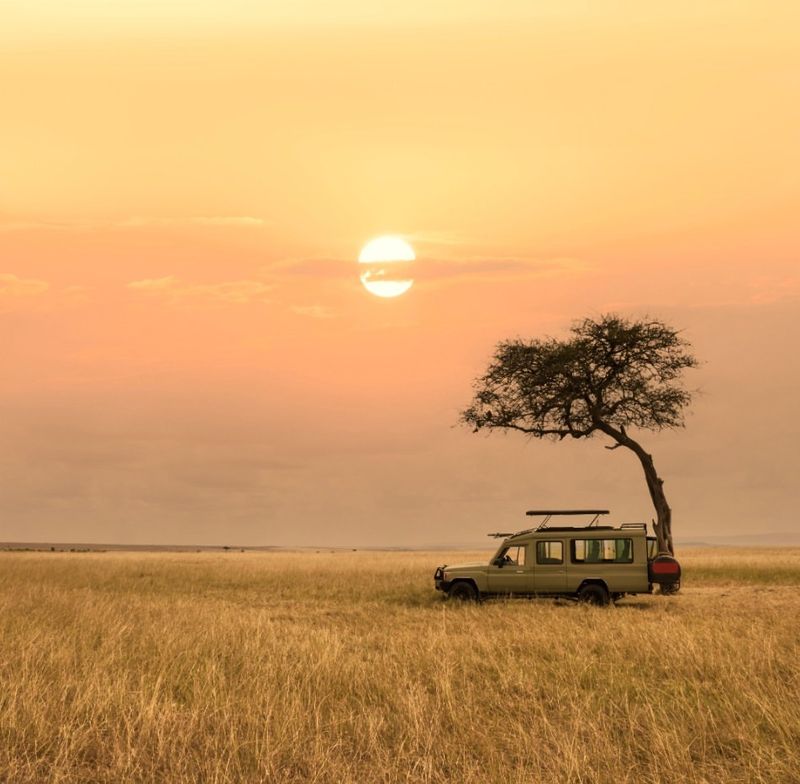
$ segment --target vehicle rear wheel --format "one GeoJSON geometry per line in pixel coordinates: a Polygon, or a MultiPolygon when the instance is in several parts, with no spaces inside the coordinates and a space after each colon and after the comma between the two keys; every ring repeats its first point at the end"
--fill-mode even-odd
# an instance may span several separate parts
{"type": "Polygon", "coordinates": [[[605,606],[609,604],[610,598],[608,592],[604,586],[595,583],[591,583],[583,586],[578,593],[578,598],[581,602],[598,606],[605,606]]]}
{"type": "Polygon", "coordinates": [[[664,583],[660,585],[660,592],[665,595],[673,595],[679,592],[680,588],[680,580],[670,583],[664,583]]]}
{"type": "Polygon", "coordinates": [[[458,581],[451,586],[448,592],[449,598],[463,602],[475,602],[478,598],[478,592],[472,583],[464,581],[458,581]]]}

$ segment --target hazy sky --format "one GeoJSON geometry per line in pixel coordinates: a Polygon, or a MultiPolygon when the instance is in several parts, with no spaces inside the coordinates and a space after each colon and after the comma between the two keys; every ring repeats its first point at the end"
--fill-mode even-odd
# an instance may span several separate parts
{"type": "Polygon", "coordinates": [[[530,505],[603,505],[624,521],[653,516],[635,457],[602,449],[603,442],[529,443],[516,435],[474,435],[455,424],[498,339],[561,334],[574,318],[613,310],[631,316],[649,313],[684,329],[705,364],[689,378],[701,391],[684,432],[642,436],[664,477],[678,539],[717,532],[798,531],[800,244],[800,14],[795,3],[425,2],[44,2],[4,3],[0,31],[0,540],[236,544],[410,544],[476,542],[490,529],[524,527],[530,505]],[[396,300],[377,299],[360,286],[356,258],[365,241],[384,233],[403,235],[417,250],[414,288],[396,300]]]}

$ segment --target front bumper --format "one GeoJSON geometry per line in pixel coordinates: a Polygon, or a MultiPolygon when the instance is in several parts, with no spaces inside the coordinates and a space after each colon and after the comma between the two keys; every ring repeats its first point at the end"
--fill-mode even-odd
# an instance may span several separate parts
{"type": "Polygon", "coordinates": [[[444,579],[444,571],[443,567],[438,567],[434,574],[434,580],[435,590],[444,592],[448,592],[451,583],[452,582],[444,579]]]}

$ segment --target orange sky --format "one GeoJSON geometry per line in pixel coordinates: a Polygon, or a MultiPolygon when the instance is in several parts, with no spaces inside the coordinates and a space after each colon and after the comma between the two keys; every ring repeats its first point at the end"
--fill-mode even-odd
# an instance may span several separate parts
{"type": "Polygon", "coordinates": [[[35,0],[11,5],[0,33],[0,346],[0,541],[374,545],[476,542],[485,531],[524,525],[523,509],[535,505],[606,505],[624,520],[653,516],[634,457],[601,449],[601,441],[555,445],[496,435],[485,439],[453,426],[496,340],[559,333],[575,318],[607,311],[659,316],[684,329],[705,363],[690,381],[703,389],[684,432],[642,436],[665,477],[678,539],[730,531],[797,531],[798,355],[800,156],[800,14],[791,3],[675,3],[467,2],[341,3],[81,2],[66,4],[35,0]],[[417,249],[416,282],[409,294],[391,302],[368,295],[358,281],[357,253],[367,240],[382,233],[402,234],[417,249]]]}

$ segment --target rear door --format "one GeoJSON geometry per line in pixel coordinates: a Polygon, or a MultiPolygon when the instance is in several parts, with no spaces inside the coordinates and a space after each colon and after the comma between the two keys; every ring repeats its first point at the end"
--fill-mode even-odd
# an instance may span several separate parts
{"type": "Polygon", "coordinates": [[[533,592],[533,571],[531,565],[532,546],[524,544],[510,546],[500,553],[502,566],[492,562],[489,567],[488,578],[489,592],[499,594],[527,594],[533,592]]]}
{"type": "Polygon", "coordinates": [[[538,594],[559,593],[566,591],[565,540],[555,539],[540,540],[531,544],[535,546],[534,573],[534,592],[538,594]]]}
{"type": "Polygon", "coordinates": [[[573,591],[585,579],[603,580],[611,593],[626,593],[647,590],[647,566],[645,537],[632,532],[623,536],[615,532],[597,534],[587,532],[586,538],[574,538],[570,544],[570,585],[573,591]]]}

